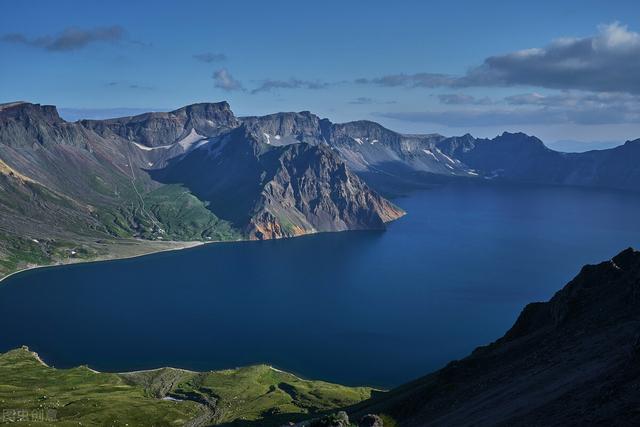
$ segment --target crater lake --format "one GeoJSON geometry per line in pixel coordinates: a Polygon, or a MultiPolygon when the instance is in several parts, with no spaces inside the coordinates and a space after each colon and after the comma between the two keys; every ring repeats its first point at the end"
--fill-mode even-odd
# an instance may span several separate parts
{"type": "Polygon", "coordinates": [[[48,363],[61,368],[84,364],[101,371],[127,371],[169,366],[198,370],[212,370],[264,363],[307,377],[352,385],[393,386],[422,375],[503,335],[527,302],[547,299],[574,276],[583,264],[608,259],[627,246],[640,247],[640,195],[628,193],[571,188],[482,184],[456,184],[413,193],[393,201],[408,212],[384,232],[350,232],[321,234],[276,241],[221,243],[130,259],[37,269],[16,274],[0,283],[0,352],[26,344],[48,363]]]}

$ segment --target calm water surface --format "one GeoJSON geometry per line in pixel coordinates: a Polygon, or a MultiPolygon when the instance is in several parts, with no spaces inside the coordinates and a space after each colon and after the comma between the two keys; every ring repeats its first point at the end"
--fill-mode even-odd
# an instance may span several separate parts
{"type": "Polygon", "coordinates": [[[199,370],[219,369],[265,362],[307,377],[352,384],[392,386],[439,368],[450,359],[463,357],[475,347],[498,338],[509,328],[526,302],[547,299],[578,272],[581,265],[608,259],[626,246],[640,246],[640,197],[631,194],[563,188],[457,185],[421,192],[395,201],[409,213],[384,232],[333,233],[279,241],[215,244],[189,250],[151,255],[135,259],[34,270],[19,274],[0,284],[0,352],[26,344],[57,368],[85,364],[102,371],[125,371],[169,365],[199,370]]]}

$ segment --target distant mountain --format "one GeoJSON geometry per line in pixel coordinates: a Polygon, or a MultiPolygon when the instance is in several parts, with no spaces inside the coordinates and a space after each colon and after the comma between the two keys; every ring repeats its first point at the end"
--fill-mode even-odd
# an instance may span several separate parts
{"type": "Polygon", "coordinates": [[[562,153],[549,149],[538,138],[520,133],[504,133],[493,139],[476,139],[470,136],[447,138],[438,142],[437,146],[445,153],[455,158],[484,177],[521,182],[619,189],[635,191],[640,191],[640,140],[630,141],[621,146],[611,149],[590,151],[583,153],[562,153]]]}
{"type": "Polygon", "coordinates": [[[168,113],[147,113],[137,116],[105,120],[87,120],[71,123],[61,120],[55,107],[19,102],[0,105],[0,176],[6,195],[0,201],[0,252],[12,261],[0,264],[0,275],[25,265],[65,260],[70,254],[91,257],[98,251],[96,244],[104,239],[137,238],[152,240],[219,240],[245,238],[268,239],[318,232],[357,229],[383,229],[386,224],[404,213],[373,191],[353,173],[335,151],[324,145],[304,143],[281,147],[264,141],[264,136],[235,117],[227,103],[191,105],[168,113]]]}
{"type": "Polygon", "coordinates": [[[640,424],[638,406],[640,399],[640,252],[628,248],[609,261],[587,266],[548,302],[528,304],[514,325],[502,338],[487,346],[478,348],[468,357],[450,363],[442,369],[370,400],[352,410],[351,414],[384,413],[396,420],[398,426],[536,426],[601,425],[631,426],[640,424]]]}
{"type": "Polygon", "coordinates": [[[385,189],[392,185],[431,184],[450,179],[495,179],[531,183],[607,188],[640,191],[640,150],[638,141],[628,142],[622,146],[605,150],[576,153],[563,153],[548,148],[538,138],[520,133],[505,133],[492,139],[475,138],[468,134],[458,137],[445,137],[437,134],[419,135],[406,135],[389,130],[374,122],[360,121],[338,124],[320,118],[309,112],[295,113],[279,113],[261,117],[246,117],[238,119],[263,143],[278,146],[304,143],[329,146],[342,158],[352,171],[358,174],[374,187],[385,189]]]}
{"type": "Polygon", "coordinates": [[[303,142],[314,145],[324,144],[333,148],[354,172],[367,176],[377,174],[390,179],[400,179],[420,173],[461,176],[473,176],[461,162],[442,153],[435,144],[445,138],[439,134],[417,135],[404,135],[385,128],[377,123],[369,121],[359,121],[339,124],[335,124],[326,119],[321,119],[309,112],[299,113],[279,113],[261,117],[245,117],[240,119],[263,142],[273,145],[285,145],[303,142]]]}

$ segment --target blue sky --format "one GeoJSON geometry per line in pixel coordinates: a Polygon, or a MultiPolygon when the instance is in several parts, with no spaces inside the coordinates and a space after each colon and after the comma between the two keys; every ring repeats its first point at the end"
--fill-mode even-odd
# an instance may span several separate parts
{"type": "Polygon", "coordinates": [[[636,1],[482,1],[401,1],[325,1],[321,2],[275,1],[222,2],[218,1],[108,1],[24,1],[4,3],[0,17],[0,102],[20,100],[57,105],[68,117],[130,114],[149,109],[171,109],[194,102],[227,100],[238,115],[307,110],[336,121],[372,119],[398,131],[492,136],[505,130],[522,130],[547,140],[620,141],[640,138],[640,4],[636,1]]]}

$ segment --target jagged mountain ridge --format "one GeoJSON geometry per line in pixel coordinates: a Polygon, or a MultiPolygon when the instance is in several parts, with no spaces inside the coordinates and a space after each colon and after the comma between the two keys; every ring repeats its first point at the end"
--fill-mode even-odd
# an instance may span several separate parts
{"type": "MultiPolygon", "coordinates": [[[[300,147],[278,147],[262,143],[235,116],[226,102],[190,105],[168,113],[147,113],[138,116],[107,120],[86,120],[70,123],[60,118],[55,107],[26,103],[3,104],[0,108],[0,159],[10,172],[18,174],[82,207],[88,216],[81,221],[83,227],[89,227],[98,235],[123,235],[157,239],[183,237],[180,227],[191,227],[193,237],[211,239],[221,235],[216,226],[228,230],[230,224],[243,236],[260,239],[286,237],[315,232],[354,229],[384,229],[384,223],[403,215],[402,211],[369,189],[358,177],[347,171],[336,153],[324,147],[302,143],[300,147]],[[198,161],[204,166],[198,170],[193,168],[198,161]],[[222,199],[198,196],[223,195],[222,199]],[[167,230],[168,223],[173,224],[173,233],[167,230]],[[202,188],[206,182],[211,188],[202,188]]],[[[6,211],[19,212],[41,203],[37,198],[23,199],[17,209],[15,200],[4,200],[6,211]]],[[[20,215],[5,215],[2,230],[14,231],[11,222],[20,215]]],[[[76,227],[75,221],[57,221],[61,232],[76,227]]],[[[46,217],[46,223],[55,224],[56,220],[46,217]]]]}
{"type": "Polygon", "coordinates": [[[305,111],[298,113],[280,113],[259,117],[240,118],[262,142],[274,145],[284,145],[302,142],[329,145],[339,154],[352,170],[381,187],[390,182],[439,183],[443,178],[478,178],[506,180],[516,182],[620,189],[635,191],[640,190],[640,140],[630,141],[616,148],[578,153],[563,153],[548,148],[538,138],[520,133],[504,133],[492,139],[475,138],[469,134],[458,137],[446,137],[437,134],[421,135],[406,135],[389,130],[374,122],[360,121],[336,124],[305,111]]]}
{"type": "Polygon", "coordinates": [[[239,119],[263,142],[274,145],[285,145],[303,142],[315,145],[325,144],[333,148],[354,172],[363,174],[370,173],[387,175],[389,179],[416,172],[458,176],[473,176],[473,172],[456,159],[451,158],[440,151],[435,144],[445,138],[439,134],[417,135],[406,135],[395,132],[371,121],[359,121],[337,124],[321,118],[307,111],[297,113],[278,113],[260,117],[243,117],[239,119]]]}
{"type": "Polygon", "coordinates": [[[442,369],[384,394],[352,409],[354,415],[371,412],[389,414],[401,426],[533,426],[600,425],[632,426],[640,423],[638,408],[640,383],[640,252],[628,248],[609,261],[584,267],[577,276],[547,302],[530,304],[526,306],[511,329],[502,338],[487,346],[478,348],[468,357],[450,363],[442,369]]]}

